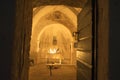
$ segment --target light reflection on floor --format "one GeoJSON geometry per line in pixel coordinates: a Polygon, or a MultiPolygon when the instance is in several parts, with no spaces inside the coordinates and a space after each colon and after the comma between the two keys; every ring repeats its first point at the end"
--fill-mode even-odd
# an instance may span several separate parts
{"type": "Polygon", "coordinates": [[[72,65],[64,65],[62,66],[57,69],[52,69],[52,76],[50,76],[50,71],[45,64],[38,64],[40,65],[31,66],[29,72],[29,80],[76,80],[76,70],[74,66],[72,65]]]}

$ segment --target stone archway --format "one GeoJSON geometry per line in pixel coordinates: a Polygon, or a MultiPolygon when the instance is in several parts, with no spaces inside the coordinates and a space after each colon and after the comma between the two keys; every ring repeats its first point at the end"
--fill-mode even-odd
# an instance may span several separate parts
{"type": "MultiPolygon", "coordinates": [[[[72,34],[72,33],[77,31],[77,15],[81,10],[81,8],[77,8],[77,10],[75,9],[73,10],[77,13],[72,12],[70,8],[69,10],[69,7],[62,5],[57,5],[53,6],[47,6],[37,7],[32,10],[34,10],[33,13],[34,16],[33,17],[32,31],[31,42],[30,54],[34,57],[38,56],[37,55],[38,53],[38,49],[39,43],[38,45],[39,38],[38,40],[39,34],[42,30],[44,27],[45,26],[54,24],[58,23],[65,26],[69,29],[71,34],[72,34]],[[59,16],[59,18],[56,17],[59,16]]],[[[36,59],[34,58],[35,60],[36,62],[36,59]]]]}
{"type": "MultiPolygon", "coordinates": [[[[54,47],[53,42],[53,38],[56,37],[57,43],[56,42],[56,47],[60,49],[61,51],[62,49],[62,51],[61,55],[65,58],[63,59],[68,59],[66,58],[70,59],[70,61],[66,62],[69,63],[70,63],[71,60],[70,58],[71,58],[70,48],[70,44],[73,43],[73,38],[71,32],[64,26],[60,24],[50,24],[52,25],[48,25],[44,28],[46,29],[44,29],[39,33],[38,40],[38,54],[39,58],[45,59],[45,58],[47,54],[49,49],[53,47],[54,47]]],[[[39,60],[38,63],[40,62],[42,62],[38,59],[39,60]]],[[[72,65],[72,62],[71,63],[72,65]]]]}
{"type": "MultiPolygon", "coordinates": [[[[16,12],[15,31],[14,46],[13,46],[14,48],[12,56],[12,67],[11,76],[12,80],[28,80],[28,59],[30,43],[30,39],[32,23],[32,1],[22,0],[17,0],[16,3],[16,12]],[[22,25],[22,29],[21,27],[22,25]],[[18,32],[19,30],[19,34],[18,32]],[[21,6],[22,5],[24,6],[21,6]]],[[[97,75],[97,79],[100,80],[108,80],[108,0],[104,2],[103,0],[99,0],[99,1],[95,3],[99,4],[97,5],[98,13],[100,13],[97,17],[99,16],[99,20],[96,26],[98,27],[97,30],[98,30],[97,35],[98,41],[98,53],[99,57],[97,57],[97,75]],[[102,41],[104,38],[104,42],[102,41]],[[103,64],[105,65],[100,65],[103,64]],[[104,45],[104,49],[103,47],[104,45]],[[98,66],[99,65],[101,66],[98,66]]],[[[73,2],[74,3],[73,6],[77,5],[77,7],[79,3],[73,2]]],[[[56,3],[59,4],[59,1],[56,3]]],[[[60,3],[62,3],[62,0],[61,1],[60,3]]],[[[94,5],[93,7],[95,7],[94,5]]],[[[96,10],[95,12],[97,12],[96,10]]],[[[71,2],[70,3],[71,5],[71,2]]]]}

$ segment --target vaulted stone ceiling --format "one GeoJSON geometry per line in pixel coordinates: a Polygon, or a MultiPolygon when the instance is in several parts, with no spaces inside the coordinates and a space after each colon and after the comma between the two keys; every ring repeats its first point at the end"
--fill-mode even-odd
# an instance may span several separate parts
{"type": "Polygon", "coordinates": [[[41,57],[45,57],[48,52],[49,49],[52,48],[50,49],[59,48],[61,51],[62,49],[62,55],[67,56],[65,57],[70,57],[70,55],[67,55],[70,53],[70,45],[73,40],[71,33],[64,25],[58,24],[53,24],[46,26],[45,29],[42,30],[38,38],[39,40],[39,53],[43,54],[42,55],[41,57]],[[57,41],[55,46],[53,43],[54,38],[55,36],[56,41],[57,41]],[[67,52],[68,54],[66,54],[67,52]]]}
{"type": "Polygon", "coordinates": [[[77,31],[77,18],[78,12],[79,14],[82,9],[80,8],[73,7],[61,5],[50,5],[48,6],[42,6],[33,8],[33,16],[32,31],[31,42],[31,46],[30,51],[31,55],[36,54],[40,57],[41,55],[42,54],[42,57],[46,57],[45,56],[45,53],[47,53],[48,48],[53,47],[51,46],[52,44],[53,36],[56,36],[58,42],[57,47],[61,48],[63,50],[64,56],[69,57],[71,57],[67,55],[70,53],[70,45],[73,41],[72,33],[76,31],[77,31]],[[44,53],[43,55],[42,53],[44,53]]]}
{"type": "Polygon", "coordinates": [[[37,7],[43,5],[43,6],[50,5],[62,5],[60,4],[65,5],[75,7],[81,7],[81,8],[89,1],[91,0],[56,0],[58,1],[54,0],[33,0],[33,7],[37,7]]]}

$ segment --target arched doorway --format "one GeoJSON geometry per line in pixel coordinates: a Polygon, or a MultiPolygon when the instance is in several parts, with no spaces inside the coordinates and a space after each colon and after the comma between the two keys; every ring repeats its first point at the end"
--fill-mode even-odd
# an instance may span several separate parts
{"type": "MultiPolygon", "coordinates": [[[[91,79],[92,77],[92,20],[91,0],[90,2],[88,1],[85,6],[86,7],[76,7],[64,5],[44,5],[46,6],[41,5],[34,8],[33,9],[33,14],[32,33],[31,39],[30,56],[30,60],[31,58],[34,62],[34,66],[39,65],[37,64],[41,65],[44,64],[45,65],[49,63],[53,63],[55,65],[60,62],[60,65],[74,65],[75,69],[73,72],[74,78],[73,79],[76,79],[76,77],[79,79],[91,79]],[[55,52],[56,48],[58,48],[62,51],[60,53],[63,58],[62,61],[57,61],[57,59],[54,59],[55,54],[51,56],[49,55],[50,51],[55,52]],[[56,42],[54,45],[54,37],[56,42]],[[50,59],[52,60],[47,60],[50,59]],[[83,12],[82,10],[83,8],[83,12]],[[80,78],[79,76],[80,74],[80,78]]],[[[31,76],[35,74],[36,73],[33,74],[31,70],[33,70],[35,71],[35,66],[34,69],[31,67],[30,68],[30,80],[34,80],[35,79],[31,76]]],[[[61,77],[66,77],[64,74],[66,71],[62,72],[60,72],[64,75],[61,75],[61,77]]],[[[42,79],[44,77],[45,78],[50,76],[47,76],[42,75],[42,79]]],[[[49,74],[47,70],[45,74],[49,74]]],[[[38,69],[36,72],[37,73],[38,73],[38,69]]],[[[73,76],[70,78],[72,79],[73,76]]],[[[70,71],[70,70],[71,69],[67,70],[70,71]]]]}
{"type": "MultiPolygon", "coordinates": [[[[34,8],[33,9],[33,22],[32,31],[31,42],[30,53],[30,57],[33,61],[34,59],[34,68],[33,65],[30,67],[30,74],[29,76],[30,80],[37,79],[33,77],[35,73],[33,74],[33,69],[35,72],[35,67],[35,65],[37,69],[38,67],[36,66],[40,65],[38,68],[42,70],[36,71],[36,73],[41,74],[41,72],[43,73],[43,69],[39,67],[44,67],[47,66],[52,63],[55,67],[57,65],[62,66],[62,68],[55,70],[57,74],[58,72],[60,73],[54,77],[57,77],[60,78],[60,76],[58,77],[58,75],[62,73],[61,77],[61,79],[63,75],[64,77],[65,79],[74,78],[72,79],[76,79],[76,71],[74,68],[75,66],[76,68],[76,52],[73,45],[75,41],[75,38],[73,37],[73,33],[77,31],[77,15],[81,10],[81,8],[73,8],[68,6],[62,5],[49,5],[40,7],[42,6],[34,8]],[[65,77],[66,76],[68,76],[68,72],[65,76],[66,73],[64,73],[69,71],[64,71],[62,70],[68,66],[73,66],[72,70],[73,69],[72,74],[70,74],[69,75],[69,77],[65,77]],[[60,72],[58,71],[62,71],[60,72]],[[75,75],[73,76],[71,75],[75,75]]],[[[41,75],[42,76],[38,79],[47,78],[49,79],[49,72],[47,68],[48,67],[44,68],[46,71],[44,71],[45,75],[41,75]],[[48,76],[45,76],[46,75],[48,76]]],[[[56,74],[54,73],[53,73],[54,75],[56,74]]],[[[55,78],[53,77],[52,77],[53,79],[55,78]]],[[[69,70],[70,72],[70,68],[69,70]]]]}
{"type": "MultiPolygon", "coordinates": [[[[23,1],[24,5],[25,5],[23,9],[23,6],[21,9],[20,5],[17,5],[17,7],[18,11],[16,11],[17,13],[15,14],[20,15],[24,16],[23,17],[19,16],[16,17],[19,19],[16,19],[18,23],[16,23],[16,27],[17,26],[15,31],[20,31],[18,30],[22,31],[20,32],[22,36],[21,37],[20,39],[18,35],[15,35],[15,40],[14,45],[15,43],[14,48],[16,49],[13,54],[13,64],[15,65],[12,65],[13,70],[12,73],[14,75],[12,75],[13,80],[19,79],[23,80],[27,80],[28,78],[27,79],[28,69],[28,55],[30,38],[31,25],[31,21],[32,15],[31,17],[32,12],[31,11],[31,4],[32,6],[31,2],[27,1],[29,2],[23,1]],[[18,41],[18,39],[22,40],[22,45],[21,45],[17,47],[16,46],[18,45],[16,45],[18,41]],[[18,29],[21,27],[22,26],[22,29],[18,29]],[[20,51],[15,51],[18,49],[20,51]],[[20,53],[21,54],[16,54],[16,53],[20,53]],[[28,13],[31,13],[31,14],[26,14],[28,13]],[[22,25],[21,25],[19,24],[22,23],[22,25]],[[21,22],[19,20],[21,19],[21,22]],[[16,74],[13,73],[15,72],[16,74]],[[22,13],[21,11],[22,9],[22,13]],[[27,16],[29,15],[29,17],[27,16]],[[23,50],[20,50],[21,49],[23,50]],[[17,60],[19,61],[16,61],[17,60]]],[[[106,56],[109,54],[107,54],[108,49],[106,48],[108,48],[107,43],[108,39],[108,35],[100,34],[100,33],[104,32],[107,33],[108,29],[108,26],[107,28],[106,30],[106,26],[107,26],[109,25],[108,24],[104,22],[102,21],[100,22],[103,22],[101,25],[99,23],[98,27],[99,32],[98,34],[99,34],[99,38],[101,39],[105,38],[105,42],[104,42],[100,40],[98,40],[99,42],[99,49],[98,53],[99,55],[102,55],[102,54],[106,56]],[[101,45],[104,45],[105,46],[103,49],[101,45]],[[105,49],[105,53],[104,51],[105,49]],[[101,54],[100,53],[101,51],[101,54]]],[[[105,65],[106,65],[106,66],[100,65],[103,66],[100,68],[101,67],[97,66],[98,73],[97,78],[99,80],[103,79],[101,80],[107,79],[107,77],[108,76],[102,75],[107,73],[107,71],[107,59],[105,59],[105,58],[103,55],[102,57],[104,57],[103,61],[102,59],[101,61],[101,56],[100,57],[100,59],[98,56],[98,61],[96,62],[100,62],[98,64],[102,63],[106,63],[105,65]],[[103,76],[105,77],[100,77],[103,76]],[[102,68],[102,70],[100,69],[102,68]]],[[[104,11],[105,11],[105,13],[107,13],[108,13],[108,10],[106,11],[104,10],[107,9],[108,7],[103,8],[102,5],[103,4],[107,3],[108,2],[102,3],[100,0],[99,6],[101,6],[99,11],[98,12],[102,13],[100,14],[104,13],[103,10],[104,11]],[[101,8],[102,6],[102,10],[101,8]]],[[[65,2],[65,4],[74,6],[76,5],[77,7],[79,3],[74,2],[77,4],[71,4],[71,2],[73,3],[75,3],[71,1],[70,3],[65,2]]],[[[43,1],[44,2],[39,2],[42,3],[44,5],[47,3],[43,1]]],[[[103,19],[107,20],[108,20],[108,17],[104,16],[106,18],[103,19]]],[[[18,4],[20,4],[23,3],[18,1],[18,4]]],[[[54,0],[52,3],[53,4],[55,4],[54,0]]],[[[59,0],[58,2],[55,3],[58,4],[59,4],[59,0]]],[[[100,20],[104,20],[102,19],[104,18],[100,18],[100,20]]],[[[98,15],[101,16],[103,17],[103,15],[98,15]]],[[[106,15],[106,14],[103,14],[105,15],[106,15]]]]}

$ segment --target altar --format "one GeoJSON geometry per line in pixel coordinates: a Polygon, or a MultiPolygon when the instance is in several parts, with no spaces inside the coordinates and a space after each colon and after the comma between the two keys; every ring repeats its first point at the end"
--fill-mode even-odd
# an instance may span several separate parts
{"type": "Polygon", "coordinates": [[[60,64],[61,64],[63,59],[64,59],[58,47],[58,49],[52,49],[50,48],[47,54],[46,59],[46,63],[49,64],[57,64],[55,65],[60,64]]]}

